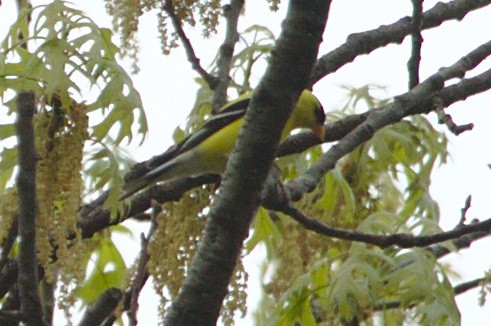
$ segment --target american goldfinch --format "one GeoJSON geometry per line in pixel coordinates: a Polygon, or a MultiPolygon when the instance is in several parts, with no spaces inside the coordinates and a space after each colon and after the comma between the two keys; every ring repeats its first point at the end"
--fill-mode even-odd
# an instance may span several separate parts
{"type": "MultiPolygon", "coordinates": [[[[139,178],[127,180],[123,188],[125,192],[119,199],[127,198],[136,192],[156,182],[181,177],[206,173],[215,173],[220,174],[224,172],[228,157],[234,146],[244,121],[244,115],[253,93],[249,93],[242,96],[226,105],[215,115],[206,121],[202,127],[179,143],[170,148],[166,154],[166,161],[139,178]]],[[[319,101],[310,91],[304,90],[301,94],[297,103],[282,132],[280,143],[285,140],[292,130],[303,128],[310,128],[319,139],[324,139],[324,128],[325,114],[319,101]]]]}

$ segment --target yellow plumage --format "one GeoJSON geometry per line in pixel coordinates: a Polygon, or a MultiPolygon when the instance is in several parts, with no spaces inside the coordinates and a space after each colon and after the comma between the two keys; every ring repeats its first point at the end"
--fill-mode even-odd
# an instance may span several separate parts
{"type": "MultiPolygon", "coordinates": [[[[127,181],[124,186],[125,193],[119,199],[123,199],[144,188],[156,182],[181,177],[206,173],[222,173],[225,169],[228,157],[234,146],[244,121],[244,115],[251,97],[252,93],[243,96],[236,100],[227,104],[218,114],[207,121],[201,128],[178,144],[169,154],[168,160],[139,178],[127,181]]],[[[281,142],[289,135],[291,131],[300,128],[310,128],[318,138],[322,139],[324,135],[324,125],[325,116],[322,106],[316,97],[309,90],[304,90],[299,99],[282,132],[281,142]]]]}

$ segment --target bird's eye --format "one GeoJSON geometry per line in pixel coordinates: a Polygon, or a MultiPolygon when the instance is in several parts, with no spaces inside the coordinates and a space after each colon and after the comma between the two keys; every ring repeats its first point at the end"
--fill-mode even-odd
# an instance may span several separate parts
{"type": "Polygon", "coordinates": [[[316,122],[318,122],[320,124],[324,124],[326,117],[324,110],[322,106],[318,107],[320,108],[315,108],[314,115],[315,113],[316,122]]]}

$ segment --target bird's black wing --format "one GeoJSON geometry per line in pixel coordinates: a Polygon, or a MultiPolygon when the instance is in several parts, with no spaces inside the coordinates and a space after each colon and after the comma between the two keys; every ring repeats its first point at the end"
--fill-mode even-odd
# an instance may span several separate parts
{"type": "Polygon", "coordinates": [[[238,119],[244,116],[251,98],[247,98],[231,104],[227,106],[217,114],[206,120],[204,124],[195,132],[184,139],[180,144],[179,153],[181,153],[195,147],[211,135],[238,119]]]}

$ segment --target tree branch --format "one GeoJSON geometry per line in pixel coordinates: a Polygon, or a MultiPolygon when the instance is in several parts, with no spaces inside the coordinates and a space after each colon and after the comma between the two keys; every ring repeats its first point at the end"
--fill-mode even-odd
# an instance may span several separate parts
{"type": "Polygon", "coordinates": [[[193,47],[182,26],[182,22],[176,14],[174,10],[173,0],[165,0],[165,4],[163,6],[164,11],[166,12],[171,20],[176,33],[181,41],[185,50],[188,60],[191,64],[193,69],[206,81],[211,89],[214,89],[217,85],[219,81],[218,78],[213,76],[206,71],[200,64],[200,59],[196,55],[193,47]]]}
{"type": "Polygon", "coordinates": [[[237,29],[238,19],[244,3],[244,0],[231,0],[229,5],[224,6],[224,14],[227,23],[225,39],[219,50],[219,57],[217,62],[218,74],[218,82],[214,90],[212,105],[214,110],[223,107],[227,102],[227,92],[230,81],[230,72],[235,44],[239,41],[239,36],[237,29]]]}
{"type": "Polygon", "coordinates": [[[156,200],[160,203],[172,201],[178,201],[186,191],[200,186],[204,184],[217,182],[220,176],[209,174],[188,177],[184,178],[174,179],[162,184],[155,185],[148,188],[144,191],[132,197],[129,205],[126,206],[125,213],[122,215],[118,213],[117,217],[111,219],[110,211],[101,207],[107,193],[102,195],[92,203],[84,206],[81,210],[78,226],[81,230],[81,234],[82,238],[88,238],[93,236],[93,234],[112,225],[116,225],[128,218],[141,214],[152,207],[152,200],[156,200]]]}
{"type": "Polygon", "coordinates": [[[2,298],[10,291],[12,287],[15,283],[18,277],[18,265],[17,260],[9,259],[4,266],[0,272],[0,298],[2,298]]]}
{"type": "MultiPolygon", "coordinates": [[[[453,289],[455,295],[459,295],[479,286],[484,283],[488,283],[490,282],[489,278],[483,277],[457,285],[453,289]]],[[[402,308],[402,302],[398,300],[392,300],[388,301],[374,305],[373,310],[378,311],[392,309],[402,308]]],[[[413,308],[419,304],[415,302],[408,305],[406,304],[403,308],[413,308]]]]}
{"type": "Polygon", "coordinates": [[[441,106],[441,102],[439,98],[435,98],[435,108],[436,106],[435,112],[438,118],[438,123],[441,124],[445,124],[449,131],[453,134],[457,136],[466,131],[472,130],[474,126],[473,122],[468,124],[462,125],[457,125],[453,120],[451,115],[445,113],[443,108],[441,106]]]}
{"type": "Polygon", "coordinates": [[[1,326],[18,326],[20,321],[25,320],[21,311],[20,310],[20,300],[19,296],[18,287],[14,286],[11,290],[8,297],[3,301],[2,306],[2,312],[5,318],[0,317],[2,321],[1,326]],[[10,315],[11,319],[8,319],[10,315]]]}
{"type": "Polygon", "coordinates": [[[411,0],[413,5],[412,24],[411,40],[412,42],[411,50],[411,54],[410,58],[408,62],[409,84],[409,89],[414,88],[419,82],[419,69],[421,58],[421,47],[423,42],[423,38],[421,34],[422,21],[423,1],[425,0],[411,0]]]}
{"type": "Polygon", "coordinates": [[[457,285],[453,288],[456,295],[458,295],[466,292],[483,284],[487,284],[487,283],[491,282],[491,280],[487,277],[484,277],[480,278],[465,282],[457,285]]]}
{"type": "Polygon", "coordinates": [[[470,209],[472,200],[472,196],[470,195],[466,198],[464,206],[461,210],[461,218],[459,222],[460,225],[464,225],[464,224],[466,220],[466,215],[468,210],[470,209]]]}
{"type": "Polygon", "coordinates": [[[21,301],[21,310],[26,322],[30,325],[43,325],[42,311],[38,289],[37,265],[36,252],[36,231],[35,222],[38,211],[38,205],[36,187],[36,168],[38,157],[35,146],[34,137],[33,117],[36,109],[34,93],[30,92],[20,92],[17,98],[17,117],[16,126],[18,143],[19,163],[19,170],[17,178],[17,183],[19,202],[19,208],[18,227],[20,239],[19,246],[18,262],[19,266],[18,281],[19,292],[21,301]]]}
{"type": "MultiPolygon", "coordinates": [[[[465,248],[469,248],[471,244],[477,240],[487,237],[490,235],[488,232],[477,232],[473,233],[467,234],[456,239],[452,240],[452,244],[456,247],[457,251],[465,248]]],[[[436,259],[438,259],[452,252],[447,246],[439,245],[434,245],[427,248],[426,250],[430,251],[434,255],[436,259]]]]}
{"type": "Polygon", "coordinates": [[[149,276],[147,269],[147,264],[150,258],[148,251],[148,246],[151,239],[158,226],[157,221],[157,215],[161,212],[161,207],[158,203],[154,202],[151,222],[147,237],[141,234],[141,250],[139,256],[137,271],[133,279],[132,284],[130,291],[130,301],[128,315],[130,321],[130,325],[135,326],[137,325],[138,298],[142,289],[146,282],[149,276]]]}
{"type": "MultiPolygon", "coordinates": [[[[412,30],[412,19],[409,17],[405,17],[392,24],[380,26],[379,28],[361,33],[351,34],[343,45],[324,55],[315,63],[309,84],[313,85],[327,75],[334,72],[346,64],[353,61],[358,56],[364,54],[368,54],[377,49],[392,43],[400,44],[406,36],[410,34],[412,30]]],[[[491,0],[477,0],[473,1],[465,0],[455,0],[447,3],[439,2],[431,9],[423,13],[421,30],[433,28],[438,26],[448,20],[461,20],[471,11],[476,10],[491,4],[491,0]]]]}
{"type": "Polygon", "coordinates": [[[100,295],[95,301],[90,303],[87,307],[85,311],[84,315],[78,326],[85,326],[100,325],[107,317],[112,315],[114,311],[117,307],[123,296],[122,290],[115,288],[109,288],[100,295]]]}
{"type": "Polygon", "coordinates": [[[283,23],[283,30],[277,42],[266,72],[255,92],[236,146],[228,162],[226,171],[216,199],[212,205],[202,241],[189,269],[186,278],[178,296],[169,309],[165,319],[165,325],[208,325],[215,324],[233,271],[249,229],[251,221],[259,203],[259,196],[275,154],[281,131],[302,90],[306,87],[312,66],[315,61],[326,21],[330,1],[314,1],[292,0],[289,6],[287,17],[283,23]]]}
{"type": "Polygon", "coordinates": [[[388,235],[379,235],[369,234],[362,232],[333,228],[315,219],[308,217],[295,207],[290,205],[281,209],[282,212],[288,215],[301,224],[307,229],[326,236],[345,240],[361,242],[374,245],[383,248],[391,246],[396,246],[401,248],[424,247],[449,240],[453,240],[477,232],[481,232],[489,235],[491,231],[491,218],[481,222],[477,222],[467,225],[460,225],[452,230],[431,235],[419,236],[404,233],[388,235]]]}

